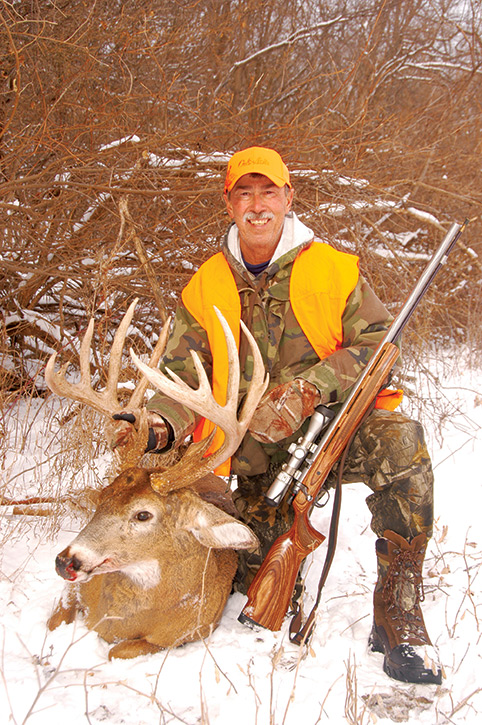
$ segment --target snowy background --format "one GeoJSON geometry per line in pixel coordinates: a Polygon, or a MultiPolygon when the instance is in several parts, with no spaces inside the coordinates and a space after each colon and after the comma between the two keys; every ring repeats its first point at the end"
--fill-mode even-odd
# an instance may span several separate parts
{"type": "MultiPolygon", "coordinates": [[[[482,502],[482,373],[463,366],[462,355],[443,361],[427,360],[431,375],[418,380],[419,395],[436,402],[439,417],[424,420],[430,443],[436,475],[436,529],[426,558],[424,615],[430,635],[440,651],[446,674],[442,686],[412,686],[391,681],[382,671],[382,656],[366,651],[372,615],[371,599],[375,575],[374,536],[369,527],[369,514],[363,499],[370,492],[361,484],[344,487],[338,548],[321,603],[311,645],[303,651],[288,641],[285,624],[280,632],[253,631],[236,621],[246,599],[238,593],[230,598],[220,626],[207,641],[128,661],[107,661],[108,646],[79,622],[48,633],[46,622],[64,583],[54,572],[54,558],[81,526],[80,520],[64,515],[59,531],[47,518],[14,516],[11,507],[3,507],[2,524],[0,667],[0,723],[43,725],[98,723],[149,725],[156,723],[211,723],[235,725],[276,725],[330,723],[479,723],[482,715],[481,659],[482,603],[480,580],[482,553],[482,530],[479,519],[482,502]]],[[[6,421],[9,440],[2,473],[13,483],[16,497],[34,494],[41,478],[61,491],[67,480],[52,464],[56,446],[60,445],[55,414],[58,405],[53,396],[12,405],[6,421]]],[[[327,546],[321,545],[310,564],[307,579],[307,607],[315,590],[327,546]]],[[[314,514],[313,522],[327,534],[331,506],[314,514]]],[[[101,478],[109,465],[107,453],[95,459],[96,475],[101,478]]],[[[75,483],[83,485],[82,475],[75,483]]]]}

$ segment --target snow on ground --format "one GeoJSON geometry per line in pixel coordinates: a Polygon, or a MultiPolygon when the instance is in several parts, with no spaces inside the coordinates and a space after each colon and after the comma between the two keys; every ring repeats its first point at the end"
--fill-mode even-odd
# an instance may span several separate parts
{"type": "MultiPolygon", "coordinates": [[[[481,657],[482,605],[481,587],[482,531],[479,517],[482,506],[482,418],[481,373],[467,372],[445,382],[453,410],[444,427],[443,440],[428,428],[436,474],[436,532],[429,548],[426,565],[424,614],[430,634],[441,653],[446,676],[441,687],[407,685],[390,680],[382,671],[382,656],[366,650],[372,615],[371,601],[375,572],[374,538],[364,500],[368,492],[362,484],[344,487],[339,539],[335,560],[326,585],[310,647],[302,650],[288,641],[285,622],[281,632],[254,631],[236,621],[246,599],[238,593],[230,598],[221,624],[207,641],[128,661],[107,661],[107,645],[80,623],[62,626],[50,634],[45,623],[63,585],[54,570],[54,556],[72,539],[77,523],[65,519],[61,531],[49,540],[41,521],[19,521],[7,511],[1,522],[4,537],[0,584],[2,615],[0,634],[0,722],[39,725],[99,723],[138,725],[158,723],[215,723],[219,725],[284,725],[346,722],[360,724],[402,722],[432,725],[436,723],[478,723],[482,715],[481,657]]],[[[41,402],[30,406],[29,448],[11,447],[3,466],[5,475],[14,480],[16,497],[25,489],[32,495],[37,475],[48,476],[49,463],[35,464],[36,449],[41,447],[47,425],[41,402]]],[[[327,547],[322,545],[308,567],[307,590],[313,595],[327,547]]],[[[327,534],[331,506],[314,513],[313,522],[327,534]]],[[[21,403],[9,413],[10,436],[24,413],[21,403]]]]}

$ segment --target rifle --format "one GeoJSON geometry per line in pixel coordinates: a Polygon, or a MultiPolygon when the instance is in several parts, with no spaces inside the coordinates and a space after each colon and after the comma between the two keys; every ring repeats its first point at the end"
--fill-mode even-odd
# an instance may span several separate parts
{"type": "MultiPolygon", "coordinates": [[[[395,343],[441,266],[445,263],[450,252],[467,225],[467,219],[463,225],[453,224],[427,266],[345,401],[336,415],[324,406],[319,406],[312,417],[306,435],[289,449],[292,454],[266,494],[265,499],[269,505],[278,505],[292,484],[291,502],[294,512],[294,521],[290,529],[273,543],[248,590],[248,600],[237,620],[245,624],[258,625],[277,632],[280,628],[288,608],[302,561],[324,541],[325,537],[312,526],[309,520],[310,513],[323,491],[323,485],[333,465],[342,455],[364,418],[370,411],[379,392],[384,386],[399,355],[399,350],[395,343]],[[313,443],[324,429],[321,439],[317,444],[313,443]]],[[[314,614],[321,592],[321,588],[331,563],[326,561],[316,604],[303,628],[290,638],[298,644],[306,641],[311,633],[314,621],[314,614]]],[[[339,510],[341,489],[341,475],[334,506],[339,510]]],[[[332,521],[330,536],[333,556],[336,536],[332,521]]]]}

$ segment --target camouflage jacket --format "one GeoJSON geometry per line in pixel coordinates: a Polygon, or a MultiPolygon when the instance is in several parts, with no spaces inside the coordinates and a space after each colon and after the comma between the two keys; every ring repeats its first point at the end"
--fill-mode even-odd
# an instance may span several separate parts
{"type": "MultiPolygon", "coordinates": [[[[349,298],[342,318],[343,334],[343,347],[321,361],[294,316],[289,299],[290,276],[295,257],[313,238],[312,233],[299,245],[285,251],[256,278],[248,272],[231,242],[233,235],[231,227],[226,236],[222,250],[232,270],[240,296],[242,318],[256,339],[270,378],[269,389],[296,378],[302,378],[317,386],[324,404],[341,404],[386,331],[391,320],[389,313],[361,275],[355,288],[349,298]]],[[[211,373],[212,359],[206,333],[181,302],[178,306],[172,330],[161,366],[161,371],[168,367],[194,388],[198,385],[190,350],[197,351],[209,377],[211,373]]],[[[300,435],[298,430],[292,437],[277,444],[261,444],[247,434],[232,461],[232,472],[248,475],[264,473],[271,460],[275,463],[284,459],[289,443],[300,435]]],[[[149,401],[148,408],[157,412],[169,421],[173,427],[176,443],[181,443],[194,429],[199,419],[193,412],[157,392],[149,401]]],[[[240,354],[242,377],[240,387],[240,403],[245,394],[252,369],[252,361],[241,343],[240,354]]]]}

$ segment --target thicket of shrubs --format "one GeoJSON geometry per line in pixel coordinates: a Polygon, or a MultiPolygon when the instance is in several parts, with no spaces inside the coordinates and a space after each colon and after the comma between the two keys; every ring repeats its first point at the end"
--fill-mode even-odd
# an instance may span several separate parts
{"type": "Polygon", "coordinates": [[[472,220],[463,238],[411,326],[410,344],[464,342],[474,349],[480,347],[481,220],[480,149],[482,82],[482,8],[477,2],[410,0],[305,0],[288,3],[278,0],[86,1],[42,2],[2,2],[0,34],[0,214],[1,384],[4,392],[43,388],[42,368],[49,352],[62,347],[64,359],[73,359],[78,336],[92,313],[98,319],[96,366],[101,380],[111,333],[134,295],[140,297],[133,340],[141,351],[153,344],[161,322],[174,307],[180,290],[196,267],[218,247],[227,221],[221,197],[225,161],[233,151],[251,144],[271,145],[282,153],[292,171],[296,190],[295,208],[305,222],[336,245],[359,253],[363,270],[386,303],[395,311],[452,221],[472,220]]]}

